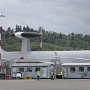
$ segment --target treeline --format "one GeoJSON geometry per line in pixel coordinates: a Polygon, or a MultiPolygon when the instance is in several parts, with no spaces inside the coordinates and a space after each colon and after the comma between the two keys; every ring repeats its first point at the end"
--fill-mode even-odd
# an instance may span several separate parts
{"type": "MultiPolygon", "coordinates": [[[[47,31],[44,29],[42,30],[43,36],[43,51],[48,51],[46,50],[51,51],[57,50],[55,51],[66,50],[89,50],[90,48],[90,35],[77,34],[73,33],[73,32],[67,35],[61,33],[61,32],[59,33],[55,32],[47,31]]],[[[23,27],[19,26],[18,29],[16,24],[16,29],[14,30],[9,27],[8,28],[7,30],[3,30],[2,33],[2,48],[7,51],[20,51],[21,49],[21,39],[15,38],[10,36],[10,34],[15,32],[15,31],[17,32],[18,31],[22,32],[20,31],[25,32],[36,32],[36,31],[38,32],[39,30],[35,30],[32,28],[27,27],[29,26],[23,27]]],[[[36,51],[39,50],[40,45],[39,38],[37,38],[29,40],[31,41],[31,46],[30,46],[32,50],[36,51]]]]}

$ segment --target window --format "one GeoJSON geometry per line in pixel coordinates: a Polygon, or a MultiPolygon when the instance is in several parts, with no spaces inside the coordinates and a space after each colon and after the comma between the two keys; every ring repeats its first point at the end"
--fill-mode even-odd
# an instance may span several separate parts
{"type": "Polygon", "coordinates": [[[40,68],[35,68],[35,72],[37,72],[39,70],[40,72],[40,68]]]}
{"type": "Polygon", "coordinates": [[[87,71],[90,71],[90,67],[87,67],[87,71]]]}
{"type": "Polygon", "coordinates": [[[72,72],[75,71],[75,67],[70,67],[70,71],[72,72]]]}
{"type": "Polygon", "coordinates": [[[84,71],[84,67],[79,67],[79,71],[84,71]]]}
{"type": "Polygon", "coordinates": [[[24,68],[19,68],[19,72],[24,72],[24,68]]]}
{"type": "Polygon", "coordinates": [[[27,68],[27,72],[32,72],[32,68],[27,68]]]}

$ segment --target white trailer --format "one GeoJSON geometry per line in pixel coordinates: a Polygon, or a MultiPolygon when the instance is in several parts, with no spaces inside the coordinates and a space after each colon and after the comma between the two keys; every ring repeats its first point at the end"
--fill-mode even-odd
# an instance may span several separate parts
{"type": "Polygon", "coordinates": [[[90,78],[90,63],[63,63],[62,66],[62,70],[64,73],[63,78],[90,78]]]}

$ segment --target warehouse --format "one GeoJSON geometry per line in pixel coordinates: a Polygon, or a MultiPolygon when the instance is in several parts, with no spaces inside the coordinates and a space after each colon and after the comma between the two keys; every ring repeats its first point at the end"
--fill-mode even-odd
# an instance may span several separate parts
{"type": "Polygon", "coordinates": [[[62,69],[64,73],[64,76],[62,77],[67,78],[90,78],[90,63],[63,63],[62,65],[62,69]]]}
{"type": "Polygon", "coordinates": [[[39,70],[40,70],[41,73],[40,78],[50,78],[50,70],[51,72],[54,68],[54,65],[50,63],[13,63],[11,66],[11,77],[16,77],[17,73],[21,73],[21,78],[24,78],[26,76],[32,76],[34,78],[38,77],[36,75],[36,71],[39,70]]]}

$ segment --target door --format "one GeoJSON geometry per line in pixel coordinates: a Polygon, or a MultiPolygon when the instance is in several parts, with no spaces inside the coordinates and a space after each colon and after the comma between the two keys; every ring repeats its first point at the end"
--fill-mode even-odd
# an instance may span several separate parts
{"type": "Polygon", "coordinates": [[[62,77],[67,78],[68,78],[68,68],[66,67],[64,68],[63,69],[64,76],[62,77]]]}
{"type": "Polygon", "coordinates": [[[47,76],[47,70],[44,66],[42,69],[42,78],[46,78],[47,76]]]}

